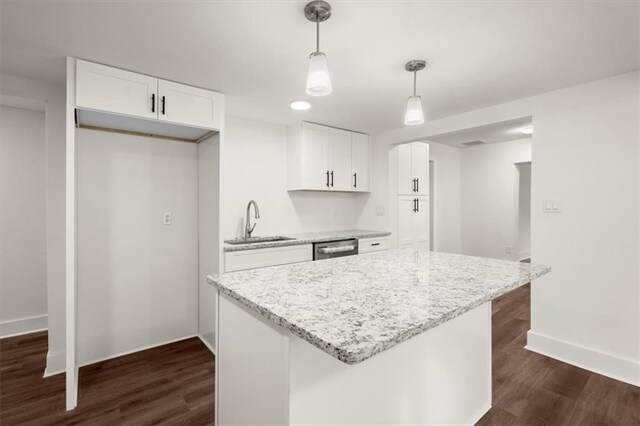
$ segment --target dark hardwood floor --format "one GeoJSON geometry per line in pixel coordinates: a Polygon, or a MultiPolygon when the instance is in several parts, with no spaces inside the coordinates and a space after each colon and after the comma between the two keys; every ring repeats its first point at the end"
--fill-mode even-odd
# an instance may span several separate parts
{"type": "MultiPolygon", "coordinates": [[[[214,359],[208,349],[197,339],[190,339],[80,368],[79,407],[68,414],[64,409],[64,374],[42,379],[47,349],[47,333],[43,332],[0,340],[0,422],[1,426],[18,425],[120,425],[173,424],[196,425],[213,424],[214,359]]],[[[493,302],[493,408],[479,421],[478,425],[640,425],[640,388],[629,385],[525,350],[526,332],[529,328],[529,286],[524,286],[493,302]]]]}
{"type": "Polygon", "coordinates": [[[42,378],[46,360],[47,346],[47,332],[43,332],[0,340],[0,422],[1,426],[18,425],[140,425],[163,424],[206,425],[213,424],[214,414],[214,357],[199,339],[193,338],[90,365],[80,369],[78,407],[70,412],[65,412],[64,387],[64,375],[60,374],[47,378],[42,378]]]}
{"type": "Polygon", "coordinates": [[[529,351],[525,349],[527,331],[530,327],[530,286],[526,285],[494,300],[492,309],[493,385],[493,402],[491,410],[479,421],[478,425],[619,425],[625,426],[640,425],[640,388],[611,379],[529,351]]]}

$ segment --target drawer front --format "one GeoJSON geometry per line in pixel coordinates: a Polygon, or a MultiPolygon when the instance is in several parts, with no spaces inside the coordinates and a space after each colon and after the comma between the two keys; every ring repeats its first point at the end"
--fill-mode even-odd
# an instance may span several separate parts
{"type": "Polygon", "coordinates": [[[359,253],[365,253],[386,250],[389,248],[389,236],[382,237],[366,238],[359,239],[359,253]]]}
{"type": "Polygon", "coordinates": [[[278,247],[259,249],[228,252],[225,253],[225,272],[229,272],[250,269],[301,262],[306,261],[311,261],[313,257],[313,252],[311,243],[306,245],[302,245],[278,247]]]}

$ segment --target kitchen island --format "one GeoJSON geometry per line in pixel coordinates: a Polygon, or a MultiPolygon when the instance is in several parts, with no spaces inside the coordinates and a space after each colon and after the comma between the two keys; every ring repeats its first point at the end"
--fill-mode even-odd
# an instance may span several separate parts
{"type": "Polygon", "coordinates": [[[476,422],[491,406],[491,300],[548,272],[546,266],[410,249],[397,249],[356,256],[243,271],[208,277],[209,282],[218,290],[218,305],[216,373],[216,414],[219,424],[360,424],[437,423],[462,424],[476,422]]]}

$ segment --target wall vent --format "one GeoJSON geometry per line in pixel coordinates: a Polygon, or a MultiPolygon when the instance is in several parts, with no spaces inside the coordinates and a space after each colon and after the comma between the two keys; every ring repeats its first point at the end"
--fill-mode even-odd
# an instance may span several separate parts
{"type": "Polygon", "coordinates": [[[469,147],[468,146],[482,145],[488,143],[482,140],[473,140],[475,141],[471,141],[462,143],[462,145],[469,147]]]}

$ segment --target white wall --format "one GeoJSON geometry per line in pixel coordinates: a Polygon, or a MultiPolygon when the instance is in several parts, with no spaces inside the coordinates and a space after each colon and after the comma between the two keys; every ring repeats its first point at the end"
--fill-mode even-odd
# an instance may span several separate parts
{"type": "MultiPolygon", "coordinates": [[[[360,210],[360,200],[369,196],[365,194],[302,192],[287,192],[287,127],[282,125],[236,118],[226,118],[223,166],[222,234],[224,238],[233,238],[242,236],[245,224],[246,208],[248,201],[253,199],[258,203],[261,215],[254,232],[253,236],[314,231],[351,229],[355,227],[360,210]]],[[[251,215],[254,222],[252,207],[251,215]]]]}
{"type": "Polygon", "coordinates": [[[78,363],[82,364],[197,334],[198,320],[198,169],[196,144],[160,139],[81,129],[77,129],[77,218],[78,312],[77,331],[78,363]],[[172,213],[172,225],[163,225],[163,212],[172,213]]]}
{"type": "MultiPolygon", "coordinates": [[[[0,73],[0,93],[37,100],[45,103],[46,174],[46,193],[47,265],[47,297],[48,335],[47,374],[63,371],[65,364],[65,198],[65,134],[66,96],[64,87],[24,78],[0,73]]],[[[62,57],[58,64],[62,73],[65,68],[65,61],[62,57]]]]}
{"type": "Polygon", "coordinates": [[[462,254],[514,260],[519,260],[518,223],[519,184],[517,163],[531,161],[531,138],[513,141],[469,147],[461,150],[461,185],[462,215],[461,220],[462,254]]]}
{"type": "Polygon", "coordinates": [[[0,337],[43,329],[47,328],[46,235],[46,217],[45,116],[44,112],[0,106],[0,231],[0,337]]]}
{"type": "MultiPolygon", "coordinates": [[[[411,126],[377,135],[373,138],[379,150],[399,142],[426,139],[430,136],[528,116],[533,116],[531,253],[533,262],[551,265],[553,271],[532,284],[532,328],[529,335],[529,348],[589,369],[636,384],[640,384],[640,290],[639,133],[638,118],[640,114],[639,71],[616,76],[540,95],[432,121],[420,126],[411,126]],[[562,213],[541,213],[543,199],[559,198],[563,205],[562,213]]],[[[383,186],[377,185],[370,204],[384,203],[383,186]]],[[[367,204],[363,210],[369,217],[362,222],[376,222],[375,211],[367,204]]]]}

